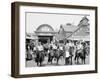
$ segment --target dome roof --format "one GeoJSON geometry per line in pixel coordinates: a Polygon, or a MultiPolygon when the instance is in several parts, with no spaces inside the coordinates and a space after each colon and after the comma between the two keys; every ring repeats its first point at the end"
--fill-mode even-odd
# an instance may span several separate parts
{"type": "Polygon", "coordinates": [[[39,26],[36,30],[36,32],[54,32],[54,30],[50,25],[46,24],[43,24],[39,26]]]}

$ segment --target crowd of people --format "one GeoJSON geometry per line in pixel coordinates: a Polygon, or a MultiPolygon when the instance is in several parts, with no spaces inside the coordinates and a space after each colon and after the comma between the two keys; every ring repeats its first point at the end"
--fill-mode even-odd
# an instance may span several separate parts
{"type": "Polygon", "coordinates": [[[89,47],[90,46],[89,43],[90,42],[82,41],[83,40],[77,41],[68,40],[64,43],[54,42],[52,41],[44,44],[40,42],[36,43],[38,44],[32,43],[27,43],[26,46],[26,60],[31,60],[31,59],[35,61],[37,64],[37,66],[42,66],[42,62],[43,62],[45,57],[48,57],[48,61],[47,62],[52,64],[52,60],[55,59],[57,61],[57,65],[59,60],[60,59],[64,59],[65,61],[65,65],[68,64],[73,64],[72,58],[74,58],[74,61],[78,63],[77,64],[79,63],[79,59],[80,59],[83,61],[81,62],[85,64],[85,60],[86,56],[88,56],[90,52],[88,51],[90,50],[89,47]]]}

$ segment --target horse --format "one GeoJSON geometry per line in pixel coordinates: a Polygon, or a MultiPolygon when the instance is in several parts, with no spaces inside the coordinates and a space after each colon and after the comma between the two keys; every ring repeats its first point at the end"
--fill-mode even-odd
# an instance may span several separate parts
{"type": "Polygon", "coordinates": [[[72,66],[72,60],[74,47],[70,46],[69,49],[69,56],[70,54],[69,59],[71,59],[70,65],[71,64],[72,66]]]}
{"type": "Polygon", "coordinates": [[[48,62],[51,62],[52,65],[52,59],[53,61],[54,55],[53,50],[49,50],[48,57],[48,62]]]}
{"type": "Polygon", "coordinates": [[[44,61],[44,51],[36,51],[36,53],[35,62],[37,63],[37,67],[38,66],[42,66],[42,62],[44,61]],[[41,65],[39,65],[39,64],[40,64],[41,65]]]}
{"type": "Polygon", "coordinates": [[[74,61],[75,59],[75,62],[77,58],[77,64],[79,64],[79,59],[81,59],[82,63],[83,64],[87,63],[85,62],[86,56],[87,55],[89,54],[87,50],[87,47],[83,47],[83,49],[76,50],[75,55],[74,61]]]}
{"type": "Polygon", "coordinates": [[[49,54],[48,55],[48,62],[52,62],[50,63],[52,64],[53,59],[56,60],[56,64],[58,65],[58,62],[61,57],[65,58],[64,57],[64,51],[58,50],[59,49],[55,50],[51,50],[49,54]]]}

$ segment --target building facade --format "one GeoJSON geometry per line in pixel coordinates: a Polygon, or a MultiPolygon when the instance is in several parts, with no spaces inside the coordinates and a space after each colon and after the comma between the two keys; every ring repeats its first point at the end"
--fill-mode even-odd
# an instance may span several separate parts
{"type": "Polygon", "coordinates": [[[57,40],[56,41],[67,39],[76,40],[82,40],[89,41],[90,33],[90,26],[88,18],[86,16],[82,18],[82,19],[77,26],[74,25],[70,23],[64,24],[66,25],[61,25],[57,28],[59,28],[59,31],[55,32],[57,31],[54,31],[53,27],[51,25],[47,24],[41,24],[36,30],[34,34],[32,33],[27,33],[26,38],[28,40],[32,39],[33,40],[36,42],[46,43],[49,42],[57,40]]]}

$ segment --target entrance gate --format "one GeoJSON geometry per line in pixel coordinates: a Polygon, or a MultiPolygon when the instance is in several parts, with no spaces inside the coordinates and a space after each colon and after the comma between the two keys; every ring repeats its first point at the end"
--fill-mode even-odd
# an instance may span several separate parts
{"type": "Polygon", "coordinates": [[[38,41],[42,43],[43,44],[48,43],[46,42],[51,42],[53,40],[53,36],[38,36],[38,41]]]}

